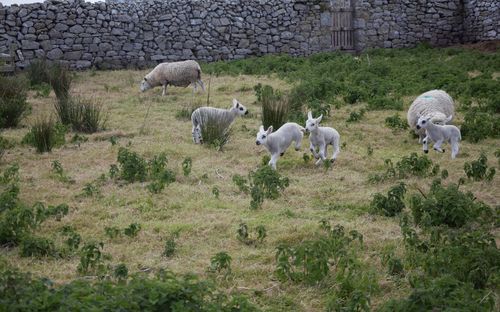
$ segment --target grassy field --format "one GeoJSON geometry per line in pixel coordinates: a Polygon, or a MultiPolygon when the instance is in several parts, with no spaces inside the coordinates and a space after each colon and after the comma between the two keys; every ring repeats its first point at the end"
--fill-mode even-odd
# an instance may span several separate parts
{"type": "MultiPolygon", "coordinates": [[[[275,89],[290,91],[299,82],[282,73],[263,75],[224,74],[208,75],[218,65],[209,65],[203,78],[207,86],[210,78],[210,105],[228,108],[235,97],[249,109],[250,115],[235,121],[229,143],[220,151],[192,143],[190,120],[175,118],[180,109],[206,103],[206,93],[192,94],[191,88],[169,87],[167,97],[161,97],[161,87],[141,94],[137,88],[147,70],[94,71],[78,72],[72,87],[72,93],[100,99],[108,115],[105,131],[87,136],[89,141],[78,144],[69,143],[46,154],[37,154],[33,148],[17,144],[5,154],[0,165],[2,171],[14,162],[20,166],[20,199],[29,204],[40,202],[53,205],[67,203],[71,210],[61,221],[49,220],[36,232],[61,244],[63,239],[58,233],[65,224],[74,226],[84,242],[93,240],[105,243],[103,251],[111,256],[109,263],[125,263],[131,273],[165,268],[178,273],[195,273],[205,278],[214,278],[219,288],[228,293],[242,293],[262,309],[272,311],[315,311],[324,310],[327,299],[336,282],[332,278],[315,285],[279,281],[275,275],[277,246],[283,243],[297,243],[317,235],[321,219],[343,226],[348,230],[356,230],[364,236],[364,247],[359,250],[359,257],[366,269],[373,273],[379,287],[372,293],[370,307],[375,309],[389,299],[405,297],[410,293],[410,287],[404,279],[389,276],[381,262],[382,251],[392,245],[397,253],[403,253],[403,243],[398,219],[371,214],[368,205],[376,192],[384,193],[399,180],[395,179],[374,183],[369,182],[369,174],[384,172],[384,159],[392,159],[393,163],[414,152],[423,155],[421,147],[407,130],[395,131],[385,126],[385,119],[397,113],[405,120],[408,106],[418,93],[401,94],[404,110],[368,110],[360,122],[352,123],[346,122],[351,112],[366,107],[366,101],[335,106],[322,125],[335,127],[341,135],[342,148],[338,159],[332,169],[315,166],[313,161],[305,162],[302,154],[308,154],[309,140],[305,138],[299,153],[290,148],[278,162],[278,172],[290,179],[290,185],[277,200],[266,200],[261,210],[249,209],[250,197],[240,192],[232,180],[233,174],[246,175],[260,166],[262,158],[268,153],[254,142],[260,123],[260,111],[253,88],[258,83],[270,85],[275,89]],[[158,194],[149,193],[145,183],[120,183],[106,178],[97,196],[82,196],[85,185],[94,182],[116,162],[119,147],[127,147],[147,158],[162,152],[167,153],[168,167],[177,172],[177,180],[158,194]],[[262,224],[267,229],[267,236],[262,244],[249,247],[236,239],[237,229],[242,221],[252,228],[262,224]],[[207,273],[211,257],[224,250],[232,257],[231,275],[224,277],[207,273]],[[122,229],[135,222],[143,228],[135,238],[124,236],[112,239],[105,235],[105,228],[112,226],[122,229]],[[170,259],[162,256],[166,238],[178,232],[176,253],[170,259]],[[57,159],[74,183],[62,182],[51,171],[51,163],[57,159]],[[181,164],[186,157],[192,157],[192,173],[187,176],[183,176],[181,164]],[[114,135],[119,143],[112,145],[109,139],[114,135]],[[217,199],[212,192],[215,186],[220,194],[217,199]],[[149,116],[145,118],[149,106],[149,116]]],[[[21,258],[17,248],[1,248],[1,257],[9,266],[63,283],[79,278],[76,268],[80,259],[76,256],[68,258],[21,258]]],[[[482,151],[488,156],[488,166],[499,168],[494,154],[500,145],[500,138],[488,138],[478,143],[462,142],[458,159],[451,161],[449,144],[444,155],[430,150],[428,158],[450,173],[444,184],[456,182],[464,175],[464,163],[477,159],[482,151]]],[[[491,206],[500,205],[500,174],[490,182],[467,182],[459,189],[473,192],[477,199],[491,206]]],[[[22,123],[28,127],[39,116],[53,114],[54,94],[37,98],[34,91],[28,96],[33,111],[22,123]]],[[[404,180],[410,193],[427,192],[434,177],[410,177],[404,180]]],[[[1,134],[10,141],[19,142],[28,131],[27,127],[4,130],[1,134]]],[[[463,121],[464,112],[459,110],[454,123],[460,125],[463,121]]],[[[497,88],[499,71],[492,71],[497,88]]],[[[342,96],[325,100],[342,102],[342,96]]],[[[479,73],[469,70],[471,77],[479,73]]],[[[73,137],[67,133],[67,142],[73,137]]]]}

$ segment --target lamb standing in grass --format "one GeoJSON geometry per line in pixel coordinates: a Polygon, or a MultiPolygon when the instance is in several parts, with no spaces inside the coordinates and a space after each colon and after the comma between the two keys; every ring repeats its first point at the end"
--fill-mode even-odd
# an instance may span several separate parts
{"type": "Polygon", "coordinates": [[[333,156],[332,154],[331,162],[334,163],[340,150],[340,136],[338,132],[334,128],[328,127],[318,127],[323,115],[321,115],[317,118],[313,118],[311,112],[308,112],[308,119],[306,122],[306,126],[305,128],[306,132],[310,132],[310,150],[314,156],[316,160],[317,158],[316,165],[318,165],[327,158],[327,149],[328,145],[332,145],[334,149],[333,156]],[[319,153],[316,153],[317,149],[319,149],[319,153]]]}
{"type": "Polygon", "coordinates": [[[192,127],[192,132],[193,140],[195,144],[199,144],[203,142],[202,134],[201,132],[203,124],[210,121],[216,122],[225,128],[229,127],[237,116],[240,116],[248,114],[248,110],[237,100],[233,98],[233,106],[229,109],[225,109],[210,107],[200,107],[195,110],[191,115],[192,127]]]}
{"type": "Polygon", "coordinates": [[[263,126],[260,126],[256,141],[256,145],[263,145],[271,154],[271,158],[268,164],[274,169],[276,169],[276,163],[279,157],[282,156],[293,141],[295,142],[295,150],[298,151],[301,147],[301,143],[305,129],[296,123],[286,123],[273,133],[273,127],[271,126],[265,131],[263,126]]]}
{"type": "Polygon", "coordinates": [[[422,94],[415,99],[409,108],[407,115],[408,124],[415,132],[419,137],[419,143],[422,143],[423,139],[425,136],[425,130],[416,128],[419,116],[430,117],[434,124],[446,124],[447,116],[453,116],[454,112],[454,103],[452,97],[442,90],[432,90],[422,94]]]}
{"type": "Polygon", "coordinates": [[[193,84],[195,92],[198,83],[204,91],[204,85],[201,79],[201,69],[198,63],[193,60],[187,60],[187,61],[164,63],[158,65],[149,73],[144,78],[140,87],[141,93],[149,89],[159,86],[163,86],[162,96],[166,96],[166,91],[167,85],[170,85],[182,87],[186,87],[191,84],[193,84]]]}
{"type": "MultiPolygon", "coordinates": [[[[450,125],[435,125],[433,122],[431,117],[420,116],[418,119],[416,128],[420,130],[420,129],[425,130],[426,136],[423,140],[423,149],[425,153],[428,153],[428,146],[430,139],[435,143],[433,147],[434,150],[444,153],[446,151],[441,148],[442,143],[446,142],[450,142],[452,151],[451,158],[454,159],[458,153],[459,149],[459,142],[461,139],[461,135],[460,131],[456,126],[450,125]]],[[[450,116],[444,120],[445,123],[452,119],[452,116],[450,116]]]]}

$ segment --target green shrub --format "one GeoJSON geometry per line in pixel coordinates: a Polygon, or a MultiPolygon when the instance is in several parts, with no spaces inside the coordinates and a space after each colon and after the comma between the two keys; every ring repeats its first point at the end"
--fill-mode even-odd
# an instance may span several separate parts
{"type": "Polygon", "coordinates": [[[0,162],[2,158],[6,151],[11,145],[9,141],[1,136],[0,137],[0,162]]]}
{"type": "Polygon", "coordinates": [[[29,112],[31,108],[27,101],[27,83],[25,79],[19,76],[5,77],[0,76],[0,128],[6,128],[17,127],[24,116],[29,112]]]}
{"type": "Polygon", "coordinates": [[[222,150],[224,146],[229,140],[231,135],[231,131],[230,124],[225,115],[209,114],[202,115],[201,127],[201,135],[203,139],[203,143],[218,150],[222,150]]]}
{"type": "Polygon", "coordinates": [[[385,126],[394,130],[405,130],[409,128],[409,127],[406,121],[400,118],[399,114],[396,113],[395,115],[387,117],[385,120],[385,126]]]}
{"type": "Polygon", "coordinates": [[[223,251],[224,252],[220,252],[213,256],[210,260],[210,264],[209,271],[211,272],[215,272],[220,273],[224,270],[226,276],[231,274],[231,263],[232,259],[230,255],[223,251]]]}
{"type": "Polygon", "coordinates": [[[192,168],[192,159],[191,157],[187,157],[183,160],[182,165],[182,167],[184,176],[188,176],[191,172],[192,168]]]}
{"type": "Polygon", "coordinates": [[[113,239],[120,236],[121,234],[121,232],[119,228],[115,227],[105,227],[105,232],[106,236],[107,236],[111,239],[113,239]]]}
{"type": "Polygon", "coordinates": [[[470,162],[465,162],[464,166],[464,170],[468,179],[472,179],[475,181],[479,181],[483,180],[490,181],[491,182],[496,172],[494,167],[490,167],[488,171],[487,159],[486,155],[482,152],[478,160],[470,162]]]}
{"type": "Polygon", "coordinates": [[[291,280],[295,282],[304,282],[312,284],[316,283],[324,279],[329,273],[331,268],[336,273],[353,269],[357,261],[352,245],[355,240],[362,241],[362,236],[356,231],[351,231],[348,235],[342,226],[335,226],[333,229],[328,226],[326,235],[322,235],[317,238],[301,242],[295,246],[282,244],[277,247],[276,256],[276,274],[280,280],[291,280]]]}
{"type": "Polygon", "coordinates": [[[398,179],[402,179],[407,178],[411,175],[420,177],[424,177],[433,174],[437,174],[431,170],[439,168],[435,166],[431,169],[432,161],[426,156],[418,156],[417,153],[412,153],[411,155],[402,157],[402,159],[396,163],[395,167],[393,163],[389,158],[384,161],[386,168],[386,172],[379,174],[369,174],[369,181],[373,183],[395,178],[398,179]]]}
{"type": "Polygon", "coordinates": [[[68,247],[70,251],[78,250],[79,246],[81,242],[81,235],[77,233],[73,227],[71,226],[64,226],[61,231],[62,235],[66,237],[65,243],[68,247]]]}
{"type": "Polygon", "coordinates": [[[49,71],[49,65],[46,60],[47,59],[36,59],[31,62],[27,70],[27,76],[29,80],[31,87],[39,86],[50,82],[49,71]]]}
{"type": "Polygon", "coordinates": [[[162,254],[163,256],[168,258],[172,257],[175,253],[177,245],[176,241],[174,236],[172,236],[167,239],[165,243],[164,250],[162,254]]]}
{"type": "Polygon", "coordinates": [[[89,242],[84,244],[80,251],[80,262],[77,268],[77,272],[81,275],[94,274],[98,275],[103,274],[106,268],[103,263],[104,259],[104,256],[102,252],[104,245],[103,243],[89,242]]]}
{"type": "Polygon", "coordinates": [[[122,263],[115,267],[113,273],[113,277],[117,279],[118,280],[123,280],[127,279],[128,275],[128,269],[126,265],[122,263]]]}
{"type": "Polygon", "coordinates": [[[479,111],[477,108],[473,108],[466,113],[464,117],[464,121],[461,127],[461,134],[463,138],[472,142],[476,143],[489,137],[498,137],[500,132],[500,118],[499,118],[493,114],[479,111]]]}
{"type": "Polygon", "coordinates": [[[238,187],[239,191],[244,193],[246,194],[249,192],[248,181],[245,177],[241,176],[242,175],[234,174],[232,178],[233,183],[238,187]]]}
{"type": "MultiPolygon", "coordinates": [[[[274,129],[279,129],[283,124],[287,122],[288,118],[289,108],[289,102],[287,96],[282,94],[278,90],[274,91],[272,87],[268,85],[264,85],[262,88],[257,91],[258,102],[261,106],[262,112],[262,124],[266,130],[269,126],[273,126],[274,129]]],[[[260,84],[255,87],[257,88],[260,84]]]]}
{"type": "Polygon", "coordinates": [[[151,277],[141,274],[132,275],[127,280],[123,278],[123,266],[119,266],[121,274],[118,280],[105,279],[94,281],[83,279],[78,279],[66,284],[55,283],[45,278],[35,278],[28,274],[24,274],[14,270],[2,270],[0,276],[0,305],[7,311],[31,310],[35,308],[46,311],[84,311],[88,310],[97,311],[194,311],[204,312],[215,311],[227,312],[238,311],[259,311],[242,296],[233,296],[216,290],[212,282],[200,280],[195,275],[178,276],[171,272],[162,270],[156,275],[151,277]]]}
{"type": "Polygon", "coordinates": [[[475,201],[475,198],[471,192],[464,193],[459,190],[457,185],[451,184],[446,187],[442,186],[440,181],[435,181],[432,185],[427,195],[413,194],[410,199],[410,208],[416,224],[424,227],[445,225],[454,228],[462,227],[469,223],[486,220],[492,216],[492,212],[490,208],[483,203],[475,201]]]}
{"type": "Polygon", "coordinates": [[[131,223],[128,227],[123,230],[124,234],[129,237],[136,237],[139,232],[141,229],[141,225],[137,223],[131,223]]]}
{"type": "Polygon", "coordinates": [[[135,152],[131,151],[124,147],[120,147],[117,159],[120,165],[120,169],[119,170],[120,174],[120,178],[130,183],[138,181],[140,182],[144,182],[147,176],[147,163],[145,159],[140,156],[135,152]]]}
{"type": "Polygon", "coordinates": [[[401,99],[397,99],[386,97],[373,97],[368,99],[367,104],[368,102],[367,109],[370,110],[384,110],[388,109],[397,110],[402,110],[403,108],[403,102],[401,99]]]}
{"type": "Polygon", "coordinates": [[[54,123],[51,118],[44,119],[40,119],[36,120],[29,132],[23,137],[21,143],[30,145],[36,148],[38,153],[49,152],[55,147],[59,147],[65,144],[65,135],[67,131],[66,127],[60,123],[54,123]]]}
{"type": "Polygon", "coordinates": [[[56,252],[54,242],[48,239],[39,237],[30,236],[26,236],[21,239],[20,245],[20,253],[21,257],[38,257],[55,256],[56,252]]]}
{"type": "Polygon", "coordinates": [[[394,186],[388,191],[387,196],[385,196],[377,192],[373,197],[370,207],[373,213],[380,214],[389,217],[393,217],[400,213],[405,207],[403,200],[406,192],[406,188],[404,183],[400,183],[399,185],[394,186]]]}
{"type": "Polygon", "coordinates": [[[356,110],[351,111],[349,116],[347,120],[345,121],[350,122],[357,122],[361,120],[363,118],[366,111],[365,109],[361,109],[358,111],[354,111],[356,110]]]}

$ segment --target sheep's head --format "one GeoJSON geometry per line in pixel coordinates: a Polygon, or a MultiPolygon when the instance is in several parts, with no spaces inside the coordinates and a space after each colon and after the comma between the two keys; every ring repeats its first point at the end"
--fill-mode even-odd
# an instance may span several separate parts
{"type": "Polygon", "coordinates": [[[259,131],[257,134],[256,141],[256,145],[262,145],[266,143],[269,135],[273,132],[273,127],[271,126],[266,130],[265,131],[263,126],[260,126],[259,131]]]}
{"type": "Polygon", "coordinates": [[[312,114],[309,110],[308,115],[308,121],[307,119],[306,124],[305,128],[307,132],[313,132],[317,130],[322,119],[323,114],[322,116],[321,114],[318,118],[314,118],[313,119],[312,114]]]}
{"type": "Polygon", "coordinates": [[[431,117],[429,117],[419,116],[417,122],[416,127],[418,130],[422,129],[426,129],[431,122],[431,117]]]}
{"type": "Polygon", "coordinates": [[[242,116],[243,115],[247,115],[248,113],[248,111],[246,107],[241,104],[238,100],[234,99],[233,100],[233,105],[232,109],[236,111],[238,115],[242,116]]]}
{"type": "Polygon", "coordinates": [[[151,89],[152,86],[151,85],[148,81],[147,77],[144,77],[144,78],[141,83],[140,87],[140,91],[143,92],[149,89],[151,89]]]}

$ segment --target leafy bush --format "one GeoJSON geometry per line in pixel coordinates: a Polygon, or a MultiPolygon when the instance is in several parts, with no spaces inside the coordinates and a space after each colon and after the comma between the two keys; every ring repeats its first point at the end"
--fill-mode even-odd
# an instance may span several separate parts
{"type": "Polygon", "coordinates": [[[113,276],[117,279],[120,280],[125,280],[128,276],[128,269],[126,265],[122,263],[118,265],[114,268],[113,276]]]}
{"type": "Polygon", "coordinates": [[[403,102],[401,99],[397,99],[385,97],[373,97],[368,99],[368,103],[367,108],[369,110],[383,110],[387,109],[398,110],[402,110],[403,108],[403,102]]]}
{"type": "Polygon", "coordinates": [[[11,145],[9,141],[1,136],[0,137],[0,162],[5,152],[11,145]]]}
{"type": "Polygon", "coordinates": [[[327,234],[319,236],[318,238],[304,241],[295,246],[286,245],[282,244],[277,247],[276,256],[277,266],[275,272],[280,280],[291,280],[297,282],[316,283],[324,279],[329,274],[330,268],[338,272],[349,271],[355,263],[356,259],[352,245],[355,240],[362,242],[362,236],[356,231],[351,231],[348,235],[342,226],[336,226],[333,228],[327,227],[327,234]]]}
{"type": "Polygon", "coordinates": [[[489,137],[498,137],[500,132],[500,119],[493,114],[479,111],[477,108],[473,108],[466,113],[464,117],[464,121],[461,127],[461,134],[463,138],[472,142],[476,143],[489,137]]]}
{"type": "MultiPolygon", "coordinates": [[[[56,284],[45,278],[38,278],[12,270],[2,270],[0,277],[0,304],[6,311],[33,310],[35,302],[39,310],[50,311],[83,311],[87,310],[100,311],[109,311],[113,310],[130,311],[197,311],[201,312],[218,311],[224,312],[239,311],[259,311],[243,297],[226,295],[225,293],[217,291],[212,282],[200,280],[195,275],[178,276],[168,271],[160,271],[156,276],[132,275],[129,279],[114,281],[109,279],[94,281],[79,279],[63,285],[56,284]]],[[[122,266],[120,272],[124,271],[122,266]]]]}
{"type": "Polygon", "coordinates": [[[385,120],[385,125],[389,128],[390,128],[394,130],[405,130],[409,128],[409,127],[406,121],[400,118],[399,113],[398,115],[397,113],[392,116],[387,117],[385,120]]]}
{"type": "Polygon", "coordinates": [[[421,195],[415,194],[410,197],[410,207],[415,223],[424,227],[445,225],[454,228],[462,227],[471,222],[483,222],[492,216],[492,212],[490,208],[481,202],[476,202],[473,194],[469,192],[465,193],[461,192],[456,184],[451,184],[446,187],[442,186],[440,181],[435,181],[432,185],[427,195],[421,195]]]}
{"type": "Polygon", "coordinates": [[[479,181],[483,180],[490,181],[491,182],[496,172],[494,167],[490,167],[488,171],[487,159],[486,155],[482,152],[478,160],[470,162],[465,162],[464,166],[464,170],[468,179],[472,179],[475,181],[479,181]]]}
{"type": "Polygon", "coordinates": [[[31,236],[26,236],[21,239],[20,245],[20,253],[21,257],[35,257],[54,256],[56,253],[54,242],[48,239],[39,237],[31,236]]]}
{"type": "Polygon", "coordinates": [[[120,236],[121,234],[121,230],[119,228],[115,227],[105,227],[105,232],[106,236],[107,236],[111,239],[113,239],[120,236]]]}
{"type": "Polygon", "coordinates": [[[238,187],[240,191],[246,193],[250,192],[251,198],[250,208],[255,209],[261,208],[261,207],[265,198],[273,200],[277,199],[280,195],[289,185],[289,179],[286,177],[282,177],[278,172],[267,165],[263,165],[255,171],[250,172],[247,179],[239,175],[233,175],[233,181],[238,187]]]}
{"type": "Polygon", "coordinates": [[[25,136],[22,140],[22,144],[27,144],[32,146],[36,148],[38,153],[49,152],[55,147],[59,147],[65,144],[65,135],[68,129],[63,125],[59,123],[55,123],[51,118],[42,119],[40,118],[36,120],[29,132],[25,136]]]}
{"type": "Polygon", "coordinates": [[[137,223],[133,223],[128,226],[128,227],[124,229],[124,234],[129,237],[136,237],[138,233],[141,229],[141,225],[137,223]]]}
{"type": "Polygon", "coordinates": [[[65,242],[71,252],[78,249],[81,242],[81,235],[77,233],[73,227],[71,226],[64,226],[61,231],[63,236],[66,236],[67,238],[65,242]]]}
{"type": "Polygon", "coordinates": [[[232,259],[230,255],[223,251],[218,253],[211,258],[210,263],[209,271],[211,272],[215,272],[220,273],[224,270],[226,276],[231,274],[231,263],[232,259]]]}
{"type": "Polygon", "coordinates": [[[393,187],[388,191],[387,197],[377,192],[373,197],[373,199],[370,205],[372,212],[386,216],[392,217],[400,213],[405,207],[403,200],[404,195],[406,192],[406,188],[404,183],[400,183],[400,184],[393,187]]]}
{"type": "Polygon", "coordinates": [[[102,252],[104,245],[103,243],[90,242],[84,244],[80,251],[80,262],[77,268],[78,274],[83,275],[94,274],[99,275],[104,273],[106,269],[103,263],[104,259],[104,256],[102,252]]]}
{"type": "MultiPolygon", "coordinates": [[[[382,181],[393,178],[400,179],[406,178],[410,175],[421,177],[425,177],[431,174],[438,174],[431,171],[432,162],[426,155],[418,156],[417,153],[412,153],[411,155],[402,157],[402,159],[396,163],[395,167],[390,159],[386,159],[384,162],[387,168],[385,173],[379,174],[370,174],[369,179],[370,182],[377,182],[382,181]]],[[[439,167],[434,167],[435,170],[439,167]]]]}
{"type": "Polygon", "coordinates": [[[0,76],[0,128],[9,128],[18,126],[23,117],[29,112],[31,108],[27,101],[27,83],[25,79],[19,76],[5,77],[0,76]]]}
{"type": "Polygon", "coordinates": [[[162,254],[165,257],[169,258],[173,256],[176,250],[177,244],[174,236],[172,236],[167,239],[165,243],[164,250],[162,254]]]}
{"type": "Polygon", "coordinates": [[[356,110],[351,111],[349,117],[346,121],[349,122],[357,122],[361,120],[363,118],[366,111],[365,109],[361,109],[358,111],[354,111],[356,110]]]}
{"type": "Polygon", "coordinates": [[[281,94],[281,92],[273,90],[272,86],[266,85],[262,86],[259,84],[253,88],[256,91],[258,102],[261,106],[262,112],[262,124],[266,130],[269,126],[273,126],[274,129],[279,129],[283,124],[287,122],[289,110],[289,104],[287,96],[281,94]]]}
{"type": "Polygon", "coordinates": [[[147,163],[145,159],[144,159],[135,152],[123,147],[120,147],[117,159],[120,165],[120,169],[119,170],[121,179],[122,179],[130,183],[138,181],[141,182],[145,181],[147,174],[147,163]]]}

